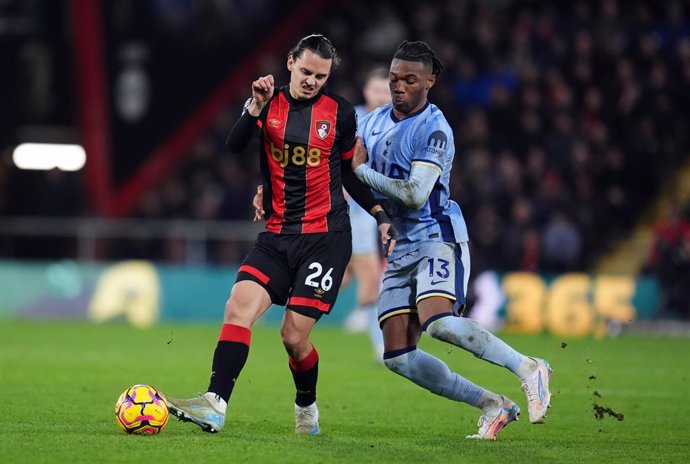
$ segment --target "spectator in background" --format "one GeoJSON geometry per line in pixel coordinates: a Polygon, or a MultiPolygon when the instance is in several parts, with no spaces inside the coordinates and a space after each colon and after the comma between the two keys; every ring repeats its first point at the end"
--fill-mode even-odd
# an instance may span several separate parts
{"type": "Polygon", "coordinates": [[[528,271],[534,272],[539,268],[540,260],[540,239],[534,222],[533,209],[531,204],[526,197],[518,197],[512,204],[510,219],[511,227],[504,233],[501,252],[505,270],[528,271]]]}
{"type": "Polygon", "coordinates": [[[542,268],[544,271],[557,272],[567,272],[577,268],[581,258],[582,242],[579,232],[573,223],[563,211],[556,211],[549,220],[544,229],[542,239],[542,268]]]}

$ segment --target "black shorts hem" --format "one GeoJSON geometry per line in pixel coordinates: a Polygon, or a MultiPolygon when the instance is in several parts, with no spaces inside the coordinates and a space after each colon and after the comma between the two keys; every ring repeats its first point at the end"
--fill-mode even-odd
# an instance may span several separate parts
{"type": "Polygon", "coordinates": [[[325,313],[316,309],[300,306],[287,306],[286,309],[310,318],[315,319],[317,322],[325,313]]]}
{"type": "Polygon", "coordinates": [[[282,299],[276,295],[269,285],[263,282],[256,277],[249,273],[245,272],[238,272],[235,283],[243,281],[251,281],[256,283],[266,290],[269,295],[273,304],[280,306],[285,306],[287,302],[287,298],[282,299]]]}

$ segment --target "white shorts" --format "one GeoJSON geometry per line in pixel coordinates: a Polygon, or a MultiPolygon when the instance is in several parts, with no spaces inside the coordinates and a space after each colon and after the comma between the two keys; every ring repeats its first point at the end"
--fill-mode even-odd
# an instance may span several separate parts
{"type": "Polygon", "coordinates": [[[350,217],[352,232],[352,255],[379,254],[379,240],[378,227],[375,219],[355,202],[350,198],[347,199],[350,207],[350,217]]]}
{"type": "Polygon", "coordinates": [[[408,313],[416,313],[418,301],[437,295],[454,301],[453,310],[456,315],[461,314],[466,302],[466,295],[470,272],[470,256],[467,242],[457,244],[441,242],[427,242],[421,244],[420,248],[397,259],[389,262],[384,275],[383,286],[379,297],[378,312],[379,323],[392,316],[408,313]]]}

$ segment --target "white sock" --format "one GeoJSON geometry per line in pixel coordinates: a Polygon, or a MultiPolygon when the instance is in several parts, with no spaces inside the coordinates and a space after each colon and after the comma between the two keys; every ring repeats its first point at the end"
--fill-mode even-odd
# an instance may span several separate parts
{"type": "Polygon", "coordinates": [[[384,363],[387,368],[435,394],[452,400],[464,402],[482,409],[482,398],[484,403],[497,396],[450,370],[448,366],[441,360],[421,350],[413,348],[386,353],[384,357],[384,363]]]}
{"type": "Polygon", "coordinates": [[[479,325],[476,321],[462,317],[458,317],[450,313],[426,323],[424,329],[432,337],[452,344],[468,351],[478,357],[494,364],[502,366],[517,374],[523,363],[527,358],[479,325]]]}
{"type": "Polygon", "coordinates": [[[481,395],[478,402],[477,406],[485,412],[492,409],[499,407],[503,404],[503,398],[499,395],[487,390],[484,390],[481,395]]]}
{"type": "Polygon", "coordinates": [[[529,357],[525,357],[519,367],[515,372],[518,376],[522,379],[533,373],[537,368],[537,363],[534,359],[529,357]]]}

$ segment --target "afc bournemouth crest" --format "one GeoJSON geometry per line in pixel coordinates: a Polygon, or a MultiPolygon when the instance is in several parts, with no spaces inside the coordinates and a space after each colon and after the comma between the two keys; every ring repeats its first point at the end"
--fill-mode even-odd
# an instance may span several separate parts
{"type": "Polygon", "coordinates": [[[323,140],[329,135],[331,128],[331,121],[320,120],[315,122],[316,130],[317,134],[320,139],[323,140]]]}

